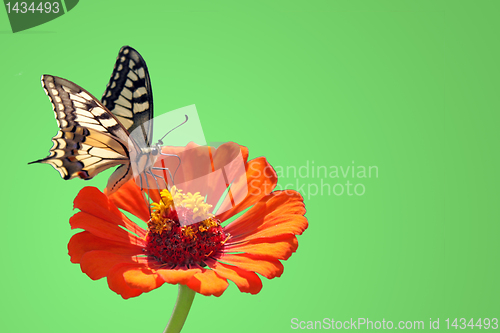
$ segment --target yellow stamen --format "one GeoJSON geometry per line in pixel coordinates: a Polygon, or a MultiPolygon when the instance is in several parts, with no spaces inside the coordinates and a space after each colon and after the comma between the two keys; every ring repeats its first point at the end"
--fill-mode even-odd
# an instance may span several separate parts
{"type": "Polygon", "coordinates": [[[193,239],[193,238],[196,239],[195,231],[189,226],[185,226],[187,227],[183,227],[182,230],[185,236],[190,238],[193,239]]]}
{"type": "Polygon", "coordinates": [[[170,210],[173,206],[173,200],[171,194],[165,190],[161,192],[161,196],[162,200],[158,203],[152,203],[151,205],[152,209],[151,218],[148,222],[148,228],[151,232],[160,234],[164,231],[168,231],[171,229],[171,225],[173,221],[166,219],[170,210]]]}
{"type": "Polygon", "coordinates": [[[218,225],[216,221],[210,218],[205,220],[199,223],[201,224],[198,227],[200,232],[204,232],[206,231],[212,227],[216,227],[218,225]]]}
{"type": "MultiPolygon", "coordinates": [[[[199,232],[204,232],[218,225],[215,219],[213,219],[214,215],[209,212],[212,206],[205,202],[205,198],[201,196],[199,192],[193,194],[189,192],[186,194],[181,190],[173,186],[169,192],[167,189],[161,191],[161,200],[157,203],[152,203],[151,206],[152,209],[151,218],[148,222],[148,227],[151,232],[161,234],[162,232],[171,230],[173,221],[168,219],[167,217],[172,209],[183,207],[193,211],[193,219],[196,221],[201,221],[198,227],[199,232]]],[[[185,227],[183,231],[185,235],[191,238],[196,237],[196,232],[190,227],[185,227]]]]}
{"type": "MultiPolygon", "coordinates": [[[[210,218],[214,216],[213,214],[209,213],[209,209],[213,206],[205,202],[205,198],[200,195],[200,191],[193,194],[189,192],[186,194],[182,192],[182,190],[178,189],[174,186],[173,186],[170,193],[171,195],[172,201],[175,207],[183,207],[193,210],[193,218],[197,220],[205,220],[210,218]]],[[[163,198],[164,192],[168,192],[167,190],[163,190],[161,194],[163,198]]]]}

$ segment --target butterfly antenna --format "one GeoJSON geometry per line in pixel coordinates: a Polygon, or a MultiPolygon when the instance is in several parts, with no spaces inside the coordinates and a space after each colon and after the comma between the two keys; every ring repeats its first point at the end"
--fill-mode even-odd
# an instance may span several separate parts
{"type": "Polygon", "coordinates": [[[163,141],[162,140],[170,133],[174,130],[186,123],[188,121],[188,117],[189,116],[185,115],[186,119],[180,124],[175,127],[169,131],[159,140],[158,139],[158,144],[161,145],[163,145],[163,141]]]}

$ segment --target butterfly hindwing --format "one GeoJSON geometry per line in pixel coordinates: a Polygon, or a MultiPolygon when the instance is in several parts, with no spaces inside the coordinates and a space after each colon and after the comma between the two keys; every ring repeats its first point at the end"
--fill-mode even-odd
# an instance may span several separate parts
{"type": "Polygon", "coordinates": [[[135,140],[142,146],[150,146],[152,138],[152,130],[153,104],[151,83],[146,63],[139,53],[134,49],[128,46],[123,46],[119,53],[109,82],[101,99],[102,103],[120,122],[129,133],[133,135],[135,140]],[[139,127],[138,133],[133,132],[139,127]]]}

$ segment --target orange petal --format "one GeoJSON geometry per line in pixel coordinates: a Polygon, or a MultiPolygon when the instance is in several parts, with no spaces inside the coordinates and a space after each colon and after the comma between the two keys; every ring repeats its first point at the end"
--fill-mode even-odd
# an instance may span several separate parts
{"type": "Polygon", "coordinates": [[[293,252],[295,252],[298,246],[298,242],[295,236],[291,236],[284,239],[270,240],[263,241],[259,239],[257,240],[249,241],[232,245],[227,243],[224,248],[224,252],[227,253],[241,252],[260,257],[268,257],[283,260],[287,260],[293,252]]]}
{"type": "MultiPolygon", "coordinates": [[[[162,149],[162,153],[169,154],[174,154],[178,155],[182,153],[201,146],[193,142],[191,142],[185,146],[182,147],[178,146],[163,146],[162,149]]],[[[241,151],[241,153],[245,161],[246,162],[248,158],[248,148],[244,146],[239,145],[233,142],[227,142],[220,146],[219,147],[219,148],[225,145],[230,144],[234,144],[238,145],[241,151]]],[[[159,166],[160,164],[159,163],[154,166],[159,166]]],[[[214,147],[210,147],[211,149],[215,149],[214,147]]]]}
{"type": "MultiPolygon", "coordinates": [[[[167,154],[178,155],[184,152],[195,148],[200,147],[200,145],[199,145],[194,142],[190,142],[185,146],[162,146],[162,153],[167,154]]],[[[155,164],[156,167],[159,164],[155,164]]]]}
{"type": "Polygon", "coordinates": [[[146,230],[137,225],[136,223],[132,221],[126,216],[122,213],[122,223],[119,224],[124,227],[125,227],[125,229],[134,233],[140,237],[140,238],[144,239],[147,233],[146,230]]]}
{"type": "MultiPolygon", "coordinates": [[[[233,142],[229,142],[222,145],[216,149],[214,147],[200,146],[193,142],[183,147],[176,147],[166,146],[162,148],[162,152],[166,154],[174,154],[178,156],[182,162],[179,167],[177,159],[167,158],[163,159],[164,166],[169,168],[172,171],[177,170],[175,178],[176,183],[183,183],[188,182],[206,175],[215,169],[229,163],[236,153],[240,153],[246,163],[248,156],[248,149],[233,142]]],[[[155,167],[162,167],[161,159],[157,161],[155,167]]]]}
{"type": "Polygon", "coordinates": [[[214,262],[208,264],[216,273],[218,275],[224,278],[232,280],[238,287],[241,292],[245,292],[253,294],[257,294],[262,288],[262,282],[258,276],[254,272],[250,272],[239,268],[235,266],[226,265],[216,261],[212,261],[214,262]]]}
{"type": "Polygon", "coordinates": [[[119,264],[125,263],[132,264],[137,264],[146,260],[133,256],[128,256],[120,255],[104,251],[96,250],[95,251],[91,251],[84,254],[81,259],[81,264],[80,264],[82,272],[88,275],[91,279],[96,280],[100,279],[106,276],[111,269],[115,266],[119,264]]]}
{"type": "Polygon", "coordinates": [[[213,165],[215,170],[223,168],[231,163],[235,159],[240,156],[242,157],[242,163],[246,164],[248,156],[248,149],[233,142],[227,142],[220,146],[214,151],[212,159],[213,159],[213,165]]]}
{"type": "Polygon", "coordinates": [[[157,269],[156,271],[160,277],[161,276],[164,281],[170,284],[186,284],[190,279],[194,275],[198,273],[202,272],[202,270],[198,268],[194,268],[192,269],[157,269]]]}
{"type": "Polygon", "coordinates": [[[233,241],[237,242],[238,241],[255,240],[259,239],[262,241],[267,238],[273,238],[280,235],[298,235],[302,234],[304,230],[308,227],[308,221],[304,216],[292,215],[287,214],[273,219],[273,223],[277,223],[273,225],[267,222],[257,229],[248,234],[243,234],[239,236],[234,237],[233,241]]]}
{"type": "Polygon", "coordinates": [[[139,187],[133,178],[123,185],[115,192],[109,196],[109,200],[113,202],[116,206],[130,213],[144,221],[148,221],[150,217],[148,207],[144,199],[141,191],[139,187]]]}
{"type": "Polygon", "coordinates": [[[281,234],[301,234],[308,226],[307,220],[304,216],[305,210],[302,196],[296,191],[286,190],[288,191],[275,191],[268,195],[237,219],[225,227],[225,231],[233,235],[232,242],[243,239],[247,240],[260,237],[272,237],[281,234]],[[256,234],[266,229],[270,229],[258,235],[256,234]]]}
{"type": "Polygon", "coordinates": [[[130,264],[119,264],[109,271],[108,276],[108,285],[110,289],[121,295],[125,299],[138,296],[144,292],[148,292],[161,286],[164,282],[155,272],[144,265],[130,264]]]}
{"type": "Polygon", "coordinates": [[[160,277],[154,271],[150,269],[145,266],[139,267],[131,265],[126,265],[132,269],[127,269],[123,268],[123,276],[125,280],[131,288],[138,289],[142,290],[144,292],[148,292],[161,286],[165,281],[160,277]]]}
{"type": "Polygon", "coordinates": [[[283,272],[284,268],[280,261],[275,259],[262,259],[258,257],[252,255],[244,254],[221,254],[217,259],[218,261],[232,265],[243,269],[248,271],[252,271],[258,273],[267,278],[270,279],[281,276],[283,272]]]}
{"type": "Polygon", "coordinates": [[[134,245],[121,242],[117,242],[98,237],[87,231],[83,231],[72,236],[68,244],[68,252],[71,258],[71,263],[79,263],[83,254],[90,251],[97,250],[101,250],[117,254],[131,256],[141,254],[143,254],[143,247],[145,244],[134,245]]]}
{"type": "Polygon", "coordinates": [[[219,209],[220,214],[217,215],[217,218],[224,221],[230,218],[236,214],[255,204],[273,190],[277,183],[277,176],[274,170],[264,157],[259,157],[248,162],[246,166],[246,175],[238,179],[233,182],[230,189],[232,196],[227,196],[223,202],[219,209]]]}
{"type": "Polygon", "coordinates": [[[216,150],[213,156],[214,168],[217,169],[225,166],[230,163],[234,159],[236,155],[241,155],[245,164],[247,163],[249,153],[247,147],[238,144],[233,142],[228,142],[219,146],[216,150]]]}
{"type": "Polygon", "coordinates": [[[78,194],[74,201],[74,208],[80,209],[81,211],[100,218],[106,221],[115,223],[116,224],[120,224],[121,220],[121,213],[118,209],[113,203],[108,200],[108,197],[95,187],[88,187],[83,188],[78,194]]]}
{"type": "Polygon", "coordinates": [[[249,154],[248,148],[245,146],[240,145],[240,147],[243,158],[245,162],[246,163],[247,163],[249,154]]]}
{"type": "Polygon", "coordinates": [[[124,243],[141,246],[143,244],[143,240],[114,224],[95,216],[89,214],[85,212],[78,212],[70,218],[70,224],[72,229],[79,228],[84,229],[101,238],[124,243]]]}
{"type": "MultiPolygon", "coordinates": [[[[156,166],[166,168],[175,173],[175,186],[186,193],[190,192],[193,193],[198,192],[207,199],[207,203],[215,206],[221,197],[227,189],[228,185],[233,181],[232,177],[239,172],[243,175],[245,174],[245,164],[248,157],[248,150],[232,142],[228,142],[217,148],[194,145],[187,145],[184,150],[176,150],[175,152],[182,163],[178,165],[178,160],[174,158],[166,158],[159,161],[156,166]]],[[[163,152],[168,153],[164,149],[163,152]]]]}
{"type": "Polygon", "coordinates": [[[225,278],[220,277],[211,270],[203,269],[202,272],[196,274],[190,278],[186,285],[193,290],[197,292],[206,296],[210,296],[213,295],[217,297],[221,295],[225,290],[229,284],[225,278]]]}
{"type": "MultiPolygon", "coordinates": [[[[215,207],[228,188],[234,181],[236,179],[241,178],[245,179],[246,170],[245,167],[247,163],[248,153],[248,149],[233,142],[229,142],[220,146],[214,151],[211,150],[212,154],[212,170],[211,174],[205,177],[204,181],[206,188],[206,202],[214,207],[215,207]]],[[[241,194],[241,199],[243,199],[246,193],[241,194]]],[[[199,186],[199,181],[195,181],[198,188],[199,186]]],[[[233,195],[232,189],[229,195],[233,195]]],[[[200,191],[203,196],[203,192],[200,191]]]]}
{"type": "Polygon", "coordinates": [[[74,200],[74,208],[77,208],[86,213],[116,225],[120,225],[133,232],[140,237],[144,237],[146,233],[144,229],[140,228],[138,225],[131,221],[121,212],[118,209],[112,201],[105,195],[95,187],[84,187],[74,200]]]}
{"type": "MultiPolygon", "coordinates": [[[[173,158],[168,158],[164,159],[165,166],[169,168],[169,170],[176,170],[175,181],[176,184],[180,183],[184,183],[203,176],[211,172],[212,170],[210,155],[210,147],[205,146],[201,146],[191,143],[182,149],[176,151],[175,154],[179,156],[181,162],[180,166],[177,159],[173,158]]],[[[161,151],[166,152],[166,149],[161,151]]]]}

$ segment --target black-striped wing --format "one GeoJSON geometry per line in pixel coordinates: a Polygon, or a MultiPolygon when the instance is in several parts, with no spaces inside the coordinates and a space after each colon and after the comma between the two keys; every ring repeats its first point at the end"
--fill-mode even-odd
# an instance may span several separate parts
{"type": "Polygon", "coordinates": [[[129,149],[138,150],[134,142],[129,140],[129,134],[112,113],[93,96],[78,85],[62,78],[48,75],[43,75],[41,79],[42,85],[52,104],[57,122],[60,129],[57,135],[52,139],[53,143],[49,156],[30,163],[46,163],[52,165],[61,175],[65,179],[71,179],[77,177],[84,179],[90,179],[100,172],[108,168],[119,165],[110,178],[107,187],[108,192],[112,193],[133,176],[129,156],[129,149]]]}
{"type": "Polygon", "coordinates": [[[102,103],[108,110],[112,112],[129,133],[133,133],[134,137],[138,143],[143,142],[142,146],[151,146],[152,132],[153,105],[153,101],[150,78],[146,64],[144,60],[136,50],[128,46],[123,46],[119,52],[110,80],[104,93],[101,99],[102,103]],[[133,132],[136,128],[140,128],[140,130],[133,132]]]}

